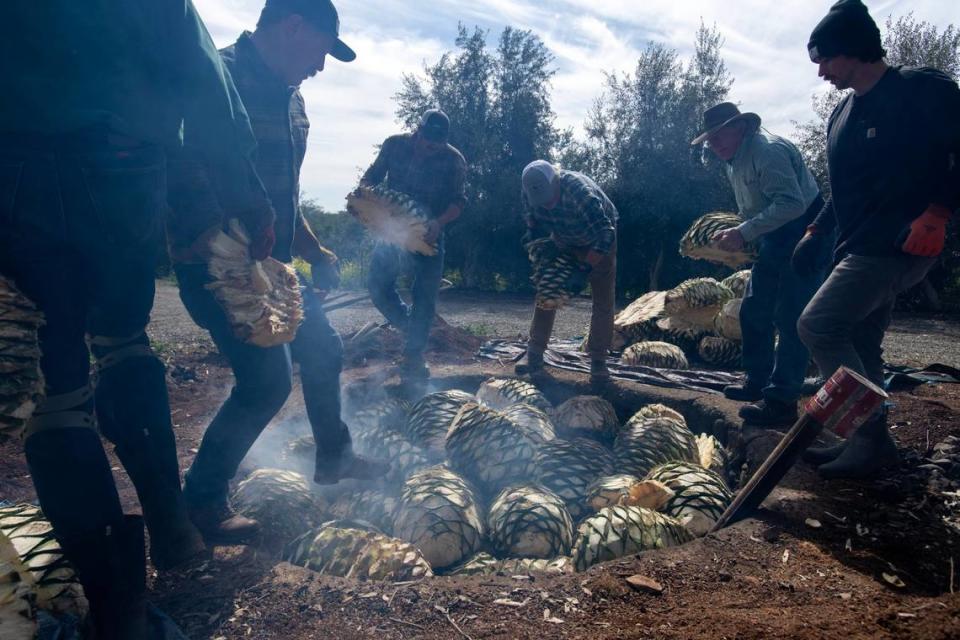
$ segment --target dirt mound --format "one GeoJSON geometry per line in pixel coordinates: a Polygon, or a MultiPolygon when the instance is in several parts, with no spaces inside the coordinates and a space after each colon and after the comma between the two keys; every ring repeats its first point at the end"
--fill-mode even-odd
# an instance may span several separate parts
{"type": "MultiPolygon", "coordinates": [[[[403,348],[403,335],[391,326],[371,324],[351,334],[344,337],[344,357],[349,366],[366,366],[372,362],[397,360],[401,355],[403,348]]],[[[483,340],[461,328],[451,325],[436,315],[429,337],[426,354],[429,360],[446,363],[460,363],[472,361],[483,340]]]]}

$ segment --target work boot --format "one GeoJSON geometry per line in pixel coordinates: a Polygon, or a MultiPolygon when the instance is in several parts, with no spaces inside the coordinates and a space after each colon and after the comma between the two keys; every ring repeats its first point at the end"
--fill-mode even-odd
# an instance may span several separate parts
{"type": "Polygon", "coordinates": [[[726,398],[736,401],[743,402],[756,402],[763,399],[762,387],[748,383],[725,386],[722,392],[726,398]]]}
{"type": "Polygon", "coordinates": [[[244,516],[234,511],[226,498],[216,501],[189,507],[189,515],[192,521],[208,544],[242,544],[250,542],[256,538],[260,530],[260,524],[255,520],[244,516]]]}
{"type": "Polygon", "coordinates": [[[545,366],[544,363],[543,353],[528,349],[525,358],[515,365],[515,373],[520,376],[535,375],[544,371],[545,366]]]}
{"type": "Polygon", "coordinates": [[[815,466],[819,466],[831,462],[841,455],[848,445],[848,441],[845,440],[835,444],[823,447],[812,447],[803,452],[802,459],[809,464],[815,466]]]}
{"type": "Polygon", "coordinates": [[[896,444],[889,431],[885,415],[881,415],[869,421],[856,430],[848,441],[848,445],[836,459],[818,467],[817,472],[826,479],[864,479],[880,476],[900,465],[900,457],[896,444]]]}
{"type": "Polygon", "coordinates": [[[738,414],[746,423],[757,426],[792,426],[798,418],[796,403],[786,403],[768,398],[764,398],[755,403],[742,406],[738,414]]]}
{"type": "Polygon", "coordinates": [[[426,364],[422,355],[410,355],[408,354],[403,356],[399,364],[399,372],[401,379],[405,382],[421,382],[430,379],[430,371],[426,364]]]}
{"type": "Polygon", "coordinates": [[[87,623],[90,628],[86,637],[102,640],[148,640],[147,607],[145,597],[146,577],[143,520],[138,516],[126,516],[118,525],[80,536],[61,536],[60,543],[66,558],[72,563],[89,604],[90,612],[87,623]]]}
{"type": "Polygon", "coordinates": [[[379,479],[389,473],[391,467],[388,462],[354,453],[351,448],[340,456],[333,458],[321,454],[317,454],[314,482],[321,485],[333,485],[344,479],[369,480],[379,479]]]}

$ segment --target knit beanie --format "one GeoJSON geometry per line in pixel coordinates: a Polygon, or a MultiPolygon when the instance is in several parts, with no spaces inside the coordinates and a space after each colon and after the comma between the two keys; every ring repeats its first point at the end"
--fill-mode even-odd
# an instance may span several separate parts
{"type": "Polygon", "coordinates": [[[883,48],[879,29],[861,0],[839,0],[830,9],[828,13],[814,28],[807,46],[810,59],[815,62],[840,55],[857,58],[865,62],[873,62],[881,60],[886,54],[883,48]]]}

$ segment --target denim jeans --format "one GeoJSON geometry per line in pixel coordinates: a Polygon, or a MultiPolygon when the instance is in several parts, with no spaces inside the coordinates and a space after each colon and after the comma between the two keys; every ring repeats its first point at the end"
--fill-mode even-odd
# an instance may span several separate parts
{"type": "Polygon", "coordinates": [[[22,139],[0,144],[0,268],[45,315],[45,323],[40,329],[41,367],[46,383],[46,397],[28,426],[24,450],[40,503],[58,536],[80,536],[122,523],[122,512],[111,470],[93,421],[94,401],[90,393],[90,352],[84,337],[89,333],[100,370],[96,398],[101,430],[121,450],[151,458],[151,472],[162,473],[171,484],[170,495],[179,494],[179,475],[162,365],[150,350],[145,331],[153,304],[156,261],[162,240],[166,161],[161,150],[151,146],[112,148],[98,142],[22,139]]]}
{"type": "Polygon", "coordinates": [[[194,321],[209,332],[219,351],[230,362],[235,378],[234,388],[205,432],[200,448],[186,476],[184,492],[189,503],[196,505],[218,502],[226,498],[229,483],[251,447],[288,398],[292,387],[292,361],[300,365],[301,381],[306,409],[316,443],[318,459],[339,457],[350,445],[350,433],[340,419],[340,374],[342,366],[342,342],[322,310],[322,301],[310,286],[301,286],[304,302],[304,319],[293,342],[287,345],[264,348],[245,343],[234,336],[222,307],[205,286],[211,280],[205,265],[177,265],[175,269],[179,283],[181,299],[194,321]]]}
{"type": "Polygon", "coordinates": [[[751,276],[740,310],[743,354],[742,361],[749,385],[761,387],[765,398],[785,403],[793,403],[799,398],[810,358],[809,352],[797,334],[797,320],[823,281],[827,258],[823,256],[823,268],[811,276],[801,277],[794,272],[790,263],[792,252],[807,226],[808,217],[804,216],[759,239],[760,254],[751,271],[751,276]]]}
{"type": "Polygon", "coordinates": [[[417,358],[422,357],[436,310],[437,297],[443,274],[444,258],[444,245],[442,237],[438,243],[438,253],[434,256],[426,256],[405,251],[393,245],[379,242],[373,252],[368,280],[368,288],[373,303],[389,322],[406,334],[404,353],[406,357],[417,358]],[[406,304],[398,294],[396,284],[398,277],[405,272],[412,278],[412,304],[406,304]]]}

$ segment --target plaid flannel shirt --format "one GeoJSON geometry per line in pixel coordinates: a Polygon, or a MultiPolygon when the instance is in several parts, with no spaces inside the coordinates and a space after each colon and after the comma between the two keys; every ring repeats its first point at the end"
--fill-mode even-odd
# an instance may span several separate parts
{"type": "Polygon", "coordinates": [[[614,205],[594,181],[580,172],[561,170],[559,174],[561,197],[557,206],[551,210],[531,206],[523,193],[524,216],[527,226],[534,230],[549,233],[557,244],[563,248],[576,249],[588,248],[605,255],[610,253],[616,237],[617,211],[614,205]]]}

